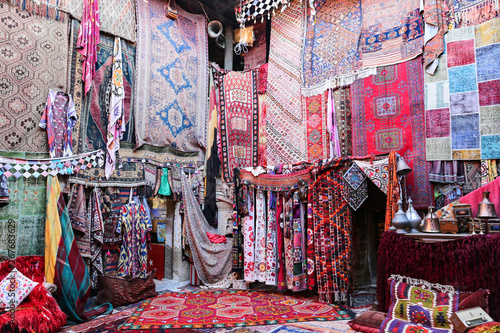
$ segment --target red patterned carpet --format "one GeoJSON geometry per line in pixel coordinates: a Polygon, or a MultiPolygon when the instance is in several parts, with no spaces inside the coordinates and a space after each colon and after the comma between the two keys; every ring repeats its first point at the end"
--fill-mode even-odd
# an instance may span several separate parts
{"type": "Polygon", "coordinates": [[[175,328],[199,328],[249,326],[311,321],[329,321],[351,319],[350,315],[341,307],[317,302],[317,296],[311,297],[263,292],[241,291],[199,291],[187,293],[166,293],[145,301],[141,305],[123,325],[118,331],[123,332],[159,332],[164,329],[175,328]]]}

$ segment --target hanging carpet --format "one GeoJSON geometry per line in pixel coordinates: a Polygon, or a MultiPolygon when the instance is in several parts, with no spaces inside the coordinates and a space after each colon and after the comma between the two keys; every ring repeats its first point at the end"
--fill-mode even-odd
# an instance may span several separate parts
{"type": "Polygon", "coordinates": [[[314,161],[328,158],[329,154],[329,135],[327,135],[327,108],[328,98],[327,91],[318,95],[310,97],[304,97],[305,101],[305,111],[307,131],[307,149],[308,161],[314,161]]]}
{"type": "Polygon", "coordinates": [[[272,20],[268,71],[266,128],[267,134],[267,165],[276,165],[280,163],[297,163],[307,160],[306,133],[300,93],[301,89],[301,63],[303,30],[306,18],[306,6],[304,2],[294,1],[283,12],[276,15],[272,20]]]}
{"type": "Polygon", "coordinates": [[[327,0],[316,2],[317,14],[314,21],[307,21],[302,55],[303,95],[308,97],[320,94],[330,88],[336,88],[351,84],[356,78],[360,78],[375,74],[375,68],[361,72],[362,63],[358,46],[361,34],[362,18],[361,0],[327,0]]]}
{"type": "MultiPolygon", "coordinates": [[[[114,43],[114,38],[101,34],[98,46],[96,69],[96,74],[93,79],[92,88],[86,96],[80,99],[79,128],[73,130],[73,136],[77,132],[77,136],[75,151],[84,152],[91,150],[102,149],[106,151],[107,146],[108,114],[110,106],[112,72],[114,43]]],[[[123,113],[124,113],[125,130],[121,140],[132,144],[135,140],[134,125],[134,99],[135,85],[134,74],[136,70],[135,63],[136,50],[135,46],[122,40],[121,42],[122,54],[123,84],[125,93],[123,113]]],[[[70,67],[75,68],[75,72],[79,70],[78,57],[72,56],[70,67]]],[[[74,94],[80,93],[79,88],[79,83],[74,83],[75,89],[74,94]]],[[[80,25],[74,19],[72,29],[80,25]]]]}
{"type": "Polygon", "coordinates": [[[361,59],[363,68],[388,65],[400,63],[414,58],[422,53],[423,41],[423,23],[420,14],[420,0],[406,0],[388,3],[384,0],[361,0],[362,16],[362,28],[360,45],[361,59]]]}
{"type": "Polygon", "coordinates": [[[104,167],[100,168],[86,169],[70,177],[69,181],[73,183],[101,187],[135,187],[145,185],[147,184],[145,177],[144,165],[139,162],[128,162],[124,161],[121,168],[114,170],[108,179],[106,179],[104,167]]]}
{"type": "MultiPolygon", "coordinates": [[[[162,147],[169,146],[186,151],[204,150],[206,146],[206,137],[208,106],[208,58],[206,24],[205,15],[196,15],[185,12],[178,7],[178,20],[165,19],[165,3],[157,0],[137,1],[138,11],[137,82],[141,82],[135,93],[135,121],[137,148],[145,144],[162,147]]],[[[204,154],[200,154],[200,160],[204,160],[204,154]]]]}
{"type": "Polygon", "coordinates": [[[46,152],[48,151],[47,135],[37,127],[46,104],[49,89],[60,90],[65,90],[66,80],[66,72],[68,49],[67,45],[68,35],[66,24],[58,21],[50,22],[45,18],[22,11],[3,0],[0,4],[0,16],[4,17],[4,21],[0,26],[0,35],[2,39],[0,50],[0,93],[2,102],[0,106],[0,150],[46,152]]]}
{"type": "Polygon", "coordinates": [[[234,168],[255,167],[258,165],[258,135],[259,131],[257,87],[257,70],[251,70],[246,72],[237,72],[231,71],[224,74],[218,74],[220,106],[220,124],[223,178],[227,182],[232,182],[234,168]]]}
{"type": "Polygon", "coordinates": [[[145,301],[140,306],[118,331],[132,333],[146,332],[162,332],[171,328],[215,328],[263,325],[294,322],[340,320],[351,319],[350,315],[342,308],[336,305],[330,305],[317,302],[317,296],[310,297],[295,295],[291,296],[281,293],[240,291],[201,291],[188,293],[166,293],[145,301]]]}
{"type": "Polygon", "coordinates": [[[446,36],[446,54],[441,57],[440,64],[434,76],[425,74],[426,137],[426,156],[428,161],[443,160],[465,160],[496,159],[500,158],[500,126],[500,71],[497,60],[500,56],[500,19],[495,19],[477,26],[450,30],[446,36]]]}
{"type": "Polygon", "coordinates": [[[350,87],[343,87],[345,88],[340,88],[333,91],[333,97],[336,120],[338,131],[338,136],[341,154],[342,157],[352,156],[352,117],[351,110],[350,87]]]}
{"type": "Polygon", "coordinates": [[[357,81],[351,86],[351,90],[353,129],[353,155],[360,156],[371,154],[381,154],[396,150],[403,157],[413,172],[406,176],[409,195],[417,208],[429,206],[432,202],[432,194],[429,181],[429,166],[425,159],[425,127],[423,97],[423,70],[420,56],[419,58],[397,65],[381,67],[377,68],[377,75],[357,81]]]}
{"type": "Polygon", "coordinates": [[[455,0],[448,4],[450,8],[450,13],[453,18],[454,27],[457,28],[469,26],[475,26],[496,18],[500,15],[499,5],[496,0],[475,0],[471,1],[467,0],[455,0]]]}
{"type": "Polygon", "coordinates": [[[253,46],[249,48],[248,52],[244,56],[244,69],[247,70],[256,68],[262,64],[266,63],[267,53],[266,30],[267,21],[259,24],[253,25],[253,30],[255,38],[253,42],[253,46]]]}
{"type": "Polygon", "coordinates": [[[211,242],[207,235],[207,231],[211,232],[212,230],[205,218],[192,189],[189,181],[185,175],[181,172],[182,192],[182,197],[184,205],[184,220],[186,237],[189,243],[195,268],[201,281],[206,284],[213,284],[224,281],[232,269],[231,259],[232,242],[222,243],[216,244],[211,242]]]}

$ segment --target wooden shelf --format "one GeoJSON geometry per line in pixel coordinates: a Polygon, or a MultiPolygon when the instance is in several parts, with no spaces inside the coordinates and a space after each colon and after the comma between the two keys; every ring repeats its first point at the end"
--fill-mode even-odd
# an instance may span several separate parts
{"type": "Polygon", "coordinates": [[[447,233],[446,234],[442,233],[424,233],[421,232],[417,233],[406,233],[405,236],[409,237],[422,242],[428,243],[432,243],[448,241],[465,238],[466,237],[470,236],[470,234],[466,233],[455,234],[447,233]]]}

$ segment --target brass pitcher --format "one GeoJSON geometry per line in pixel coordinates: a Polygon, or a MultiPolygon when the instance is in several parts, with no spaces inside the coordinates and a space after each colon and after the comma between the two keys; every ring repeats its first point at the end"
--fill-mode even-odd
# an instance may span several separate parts
{"type": "Polygon", "coordinates": [[[426,215],[424,219],[424,223],[421,231],[423,232],[434,233],[441,233],[439,219],[435,213],[434,210],[435,206],[429,206],[428,210],[428,214],[426,215]]]}

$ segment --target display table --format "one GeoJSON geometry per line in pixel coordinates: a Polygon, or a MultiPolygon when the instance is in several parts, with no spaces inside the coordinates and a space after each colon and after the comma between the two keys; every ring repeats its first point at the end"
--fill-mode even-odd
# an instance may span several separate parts
{"type": "Polygon", "coordinates": [[[418,232],[420,233],[409,233],[403,234],[406,236],[421,242],[428,243],[432,243],[448,241],[452,240],[461,239],[470,236],[470,234],[468,233],[453,234],[449,233],[424,233],[418,232]]]}

